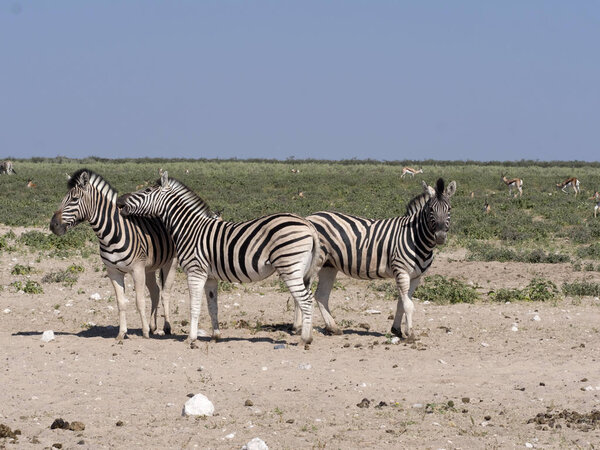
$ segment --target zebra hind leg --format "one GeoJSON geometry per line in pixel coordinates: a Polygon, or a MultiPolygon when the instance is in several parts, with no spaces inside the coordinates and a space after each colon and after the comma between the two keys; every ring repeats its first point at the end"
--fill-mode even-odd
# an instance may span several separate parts
{"type": "Polygon", "coordinates": [[[158,307],[160,300],[160,290],[156,281],[156,274],[154,271],[146,272],[146,286],[150,294],[151,302],[151,311],[149,327],[150,327],[150,334],[164,335],[164,332],[160,331],[157,331],[157,323],[158,307]]]}
{"type": "Polygon", "coordinates": [[[177,259],[173,258],[171,262],[164,266],[160,269],[161,287],[161,297],[164,313],[164,322],[163,329],[165,335],[171,335],[170,304],[170,292],[176,276],[177,259]]]}
{"type": "Polygon", "coordinates": [[[326,325],[326,330],[330,333],[336,335],[342,335],[342,330],[337,325],[331,314],[329,307],[329,299],[335,280],[337,273],[337,269],[330,267],[324,267],[318,272],[319,280],[316,292],[315,293],[315,299],[326,325]]]}
{"type": "Polygon", "coordinates": [[[145,304],[145,296],[146,276],[144,268],[139,266],[134,268],[132,274],[134,281],[135,292],[136,298],[136,308],[140,316],[142,327],[142,334],[144,338],[149,338],[150,327],[148,321],[146,317],[145,304]]]}
{"type": "Polygon", "coordinates": [[[306,346],[312,342],[312,316],[313,306],[311,293],[306,287],[302,278],[299,274],[304,272],[301,270],[294,270],[290,268],[285,269],[291,271],[279,272],[281,278],[287,286],[302,314],[302,328],[301,337],[302,341],[306,346]]]}
{"type": "Polygon", "coordinates": [[[204,288],[207,278],[205,274],[192,272],[187,274],[188,282],[188,286],[190,298],[190,321],[189,328],[190,326],[188,337],[185,341],[193,348],[197,347],[196,346],[195,342],[198,336],[198,325],[202,302],[204,288]]]}
{"type": "Polygon", "coordinates": [[[218,303],[217,299],[218,289],[218,282],[214,279],[208,279],[206,283],[204,288],[207,301],[207,305],[212,326],[213,329],[212,338],[215,342],[219,340],[220,334],[218,319],[218,303]]]}

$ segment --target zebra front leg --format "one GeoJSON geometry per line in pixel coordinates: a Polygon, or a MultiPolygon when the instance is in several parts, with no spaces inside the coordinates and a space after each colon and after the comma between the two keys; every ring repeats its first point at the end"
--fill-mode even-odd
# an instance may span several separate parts
{"type": "Polygon", "coordinates": [[[124,274],[112,268],[107,267],[107,274],[112,283],[116,298],[119,316],[119,332],[116,338],[117,342],[122,342],[127,333],[126,310],[126,300],[124,292],[124,274]]]}
{"type": "Polygon", "coordinates": [[[150,333],[153,334],[164,335],[164,332],[162,330],[157,332],[157,323],[158,307],[160,299],[160,290],[156,281],[156,274],[153,270],[149,272],[146,272],[145,276],[146,286],[150,294],[151,302],[150,328],[150,333]]]}
{"type": "Polygon", "coordinates": [[[315,299],[326,325],[326,328],[329,333],[336,335],[342,335],[342,330],[337,325],[331,314],[328,303],[338,270],[332,267],[321,268],[318,274],[319,278],[317,289],[315,293],[315,299]]]}
{"type": "Polygon", "coordinates": [[[213,329],[212,338],[214,341],[218,341],[220,337],[220,333],[218,319],[218,284],[217,280],[213,279],[207,279],[204,289],[207,300],[207,305],[213,329]]]}
{"type": "Polygon", "coordinates": [[[412,317],[414,309],[414,304],[409,296],[409,292],[411,287],[411,281],[409,275],[405,273],[396,274],[396,282],[399,293],[399,297],[397,305],[397,309],[391,331],[394,335],[403,338],[401,325],[403,317],[406,314],[406,336],[411,338],[412,332],[412,317]]]}
{"type": "Polygon", "coordinates": [[[170,292],[176,276],[177,259],[173,258],[171,262],[160,269],[161,283],[161,297],[164,313],[164,324],[163,326],[164,334],[169,335],[171,334],[170,315],[170,292]]]}
{"type": "Polygon", "coordinates": [[[150,329],[149,324],[146,317],[145,310],[145,295],[146,277],[145,268],[137,266],[132,272],[132,275],[134,280],[134,284],[136,297],[136,308],[140,316],[142,327],[142,334],[144,338],[149,338],[149,333],[150,329]]]}
{"type": "Polygon", "coordinates": [[[190,328],[188,337],[186,341],[188,343],[193,347],[198,335],[198,325],[201,308],[203,292],[207,277],[204,273],[188,273],[187,277],[188,279],[188,284],[190,299],[190,328]]]}

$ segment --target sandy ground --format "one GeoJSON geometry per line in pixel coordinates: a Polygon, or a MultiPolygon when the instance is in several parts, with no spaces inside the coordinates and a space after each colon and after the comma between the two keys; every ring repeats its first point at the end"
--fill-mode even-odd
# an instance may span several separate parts
{"type": "MultiPolygon", "coordinates": [[[[600,410],[600,300],[592,298],[566,299],[545,303],[432,305],[418,302],[414,319],[418,341],[390,345],[388,333],[396,303],[369,287],[369,282],[341,278],[339,288],[332,293],[331,304],[335,318],[345,329],[343,336],[325,336],[323,322],[317,310],[313,345],[306,351],[287,326],[292,321],[291,297],[272,279],[220,293],[220,319],[223,339],[216,344],[203,337],[197,349],[190,349],[183,341],[187,333],[188,303],[185,277],[180,273],[172,291],[174,335],[142,339],[139,319],[132,300],[128,305],[129,339],[116,344],[118,319],[114,294],[97,255],[69,260],[48,259],[33,253],[2,253],[0,277],[0,354],[1,360],[0,423],[21,433],[16,440],[0,437],[0,448],[49,448],[58,443],[64,448],[238,448],[257,436],[272,449],[293,448],[591,448],[600,446],[600,417],[589,417],[592,410],[600,410]],[[86,268],[73,287],[45,282],[43,294],[17,293],[10,283],[28,278],[10,274],[16,263],[35,268],[29,279],[40,281],[45,274],[78,263],[86,268]],[[183,417],[182,408],[189,394],[204,393],[215,404],[215,416],[205,418],[183,417]],[[84,423],[85,430],[50,429],[56,418],[84,423]],[[57,339],[45,344],[40,339],[44,330],[54,330],[57,339]],[[93,293],[100,293],[101,300],[89,299],[93,293]],[[373,308],[381,314],[366,313],[373,308]]],[[[457,277],[480,286],[481,293],[495,287],[523,287],[537,274],[561,283],[578,277],[600,281],[596,272],[572,272],[570,265],[514,264],[464,262],[462,252],[440,252],[430,272],[457,277]]],[[[204,305],[200,327],[210,332],[210,322],[204,305]]],[[[133,300],[130,277],[128,295],[133,300]]]]}

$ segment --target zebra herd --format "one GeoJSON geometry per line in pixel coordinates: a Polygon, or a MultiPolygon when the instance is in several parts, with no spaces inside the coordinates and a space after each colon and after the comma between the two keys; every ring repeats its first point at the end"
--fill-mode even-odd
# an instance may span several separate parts
{"type": "Polygon", "coordinates": [[[439,178],[434,188],[423,182],[423,192],[408,203],[405,216],[379,220],[372,220],[336,212],[323,211],[304,218],[290,213],[279,213],[244,222],[227,222],[213,212],[197,194],[165,171],[156,184],[120,197],[101,176],[86,168],[73,173],[68,183],[68,191],[52,218],[50,229],[59,236],[81,222],[88,221],[100,241],[100,253],[116,293],[119,312],[119,341],[127,335],[123,274],[132,273],[136,294],[136,307],[141,318],[144,338],[157,331],[157,309],[162,293],[165,321],[162,333],[170,334],[169,303],[167,293],[174,277],[176,260],[187,275],[190,299],[190,327],[187,341],[193,346],[197,336],[203,293],[206,297],[215,340],[220,336],[218,319],[217,282],[221,280],[241,283],[262,280],[276,272],[289,289],[296,306],[293,329],[301,332],[302,342],[307,346],[312,340],[312,295],[310,289],[313,279],[319,276],[315,297],[329,333],[341,334],[329,308],[329,296],[338,272],[360,279],[394,278],[400,293],[391,332],[400,337],[412,335],[413,293],[432,261],[435,245],[445,243],[450,221],[450,199],[456,190],[456,181],[447,185],[439,178]],[[145,318],[144,284],[149,288],[152,303],[150,325],[145,318]],[[158,289],[155,273],[158,269],[163,289],[158,289]],[[405,316],[406,323],[403,335],[402,324],[405,316]]]}

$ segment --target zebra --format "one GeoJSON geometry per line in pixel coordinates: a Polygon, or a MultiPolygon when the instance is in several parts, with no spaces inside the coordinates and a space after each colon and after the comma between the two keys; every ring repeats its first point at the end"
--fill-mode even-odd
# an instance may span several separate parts
{"type": "Polygon", "coordinates": [[[122,217],[116,205],[117,192],[99,175],[88,169],[81,169],[72,174],[68,181],[68,190],[59,207],[51,219],[50,228],[54,234],[61,236],[80,223],[88,221],[98,238],[100,246],[100,256],[106,267],[108,276],[115,291],[119,313],[119,332],[116,340],[121,341],[126,337],[127,330],[124,285],[124,275],[129,272],[133,277],[136,294],[136,307],[141,318],[143,337],[148,338],[150,332],[162,335],[171,333],[169,299],[166,293],[170,288],[175,278],[177,261],[175,247],[164,226],[158,219],[131,217],[122,217]],[[161,292],[164,309],[164,326],[162,331],[157,331],[157,310],[161,292]],[[152,303],[150,325],[145,316],[145,285],[149,288],[152,303]],[[158,288],[155,272],[160,269],[161,289],[158,288]]]}
{"type": "Polygon", "coordinates": [[[314,227],[303,218],[292,214],[282,213],[269,215],[253,220],[235,223],[216,218],[207,205],[196,193],[176,179],[169,179],[166,170],[154,186],[118,198],[117,204],[125,216],[141,215],[158,217],[164,222],[176,245],[180,265],[187,275],[190,297],[190,327],[187,341],[194,348],[197,337],[203,290],[206,295],[215,340],[220,337],[217,302],[217,280],[224,280],[230,282],[249,282],[262,280],[276,272],[286,284],[302,314],[302,340],[307,346],[312,340],[312,296],[310,290],[311,281],[316,272],[320,249],[318,235],[314,227]]]}
{"type": "MultiPolygon", "coordinates": [[[[317,228],[322,248],[318,284],[315,297],[328,331],[333,334],[342,334],[331,315],[329,307],[329,298],[336,276],[339,271],[353,278],[364,279],[395,278],[399,294],[396,312],[391,330],[396,336],[403,337],[401,327],[403,316],[406,315],[406,335],[412,337],[412,318],[414,307],[412,296],[420,281],[421,277],[432,264],[434,246],[445,243],[450,223],[450,199],[456,190],[456,182],[452,181],[446,188],[443,180],[439,178],[434,189],[423,183],[423,193],[412,199],[407,206],[405,216],[379,220],[367,219],[337,212],[322,211],[306,217],[317,228]]],[[[298,313],[295,314],[294,328],[298,327],[298,313]]]]}
{"type": "Polygon", "coordinates": [[[13,164],[10,160],[6,160],[1,162],[0,163],[0,174],[6,174],[8,175],[13,174],[17,174],[15,170],[14,169],[13,164]]]}

